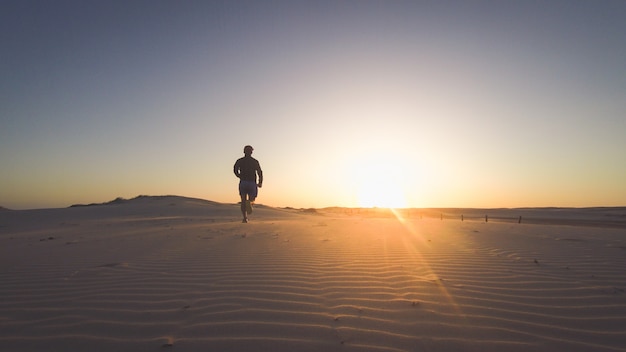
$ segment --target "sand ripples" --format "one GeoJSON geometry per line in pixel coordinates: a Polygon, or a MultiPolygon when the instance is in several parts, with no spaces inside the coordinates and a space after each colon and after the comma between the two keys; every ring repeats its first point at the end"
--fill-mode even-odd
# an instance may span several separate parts
{"type": "Polygon", "coordinates": [[[39,259],[9,265],[1,272],[0,309],[0,343],[9,350],[58,350],[55,345],[106,351],[153,351],[171,347],[186,351],[292,350],[297,351],[430,351],[445,350],[474,351],[625,351],[626,342],[626,283],[624,250],[619,249],[619,230],[594,229],[593,241],[575,232],[568,241],[545,233],[546,226],[468,223],[422,220],[405,223],[392,219],[323,218],[305,217],[301,219],[245,224],[198,222],[172,229],[156,229],[158,241],[149,244],[151,228],[108,241],[106,236],[67,245],[50,241],[23,246],[39,259]],[[116,246],[121,250],[98,252],[98,246],[116,246]]]}

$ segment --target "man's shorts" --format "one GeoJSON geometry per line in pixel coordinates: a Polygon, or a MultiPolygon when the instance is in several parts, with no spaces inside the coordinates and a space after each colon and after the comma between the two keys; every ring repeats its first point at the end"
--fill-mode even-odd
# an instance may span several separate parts
{"type": "Polygon", "coordinates": [[[256,182],[252,181],[240,180],[239,187],[239,192],[242,197],[246,195],[248,195],[248,199],[253,200],[257,197],[258,192],[258,188],[256,182]]]}

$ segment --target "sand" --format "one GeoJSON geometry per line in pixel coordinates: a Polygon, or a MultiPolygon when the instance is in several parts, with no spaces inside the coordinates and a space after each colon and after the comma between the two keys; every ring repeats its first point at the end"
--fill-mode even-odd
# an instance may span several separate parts
{"type": "Polygon", "coordinates": [[[364,211],[276,209],[260,206],[255,209],[247,225],[240,222],[239,206],[178,197],[142,197],[125,202],[74,208],[0,212],[0,351],[449,351],[626,351],[626,228],[614,225],[580,226],[571,216],[562,223],[541,224],[476,218],[432,217],[405,212],[402,218],[364,211]]]}

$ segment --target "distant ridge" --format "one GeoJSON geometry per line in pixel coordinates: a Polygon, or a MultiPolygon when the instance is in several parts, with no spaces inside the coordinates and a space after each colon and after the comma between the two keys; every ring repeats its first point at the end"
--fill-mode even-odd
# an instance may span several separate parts
{"type": "Polygon", "coordinates": [[[205,203],[209,205],[220,205],[221,203],[216,202],[203,199],[171,195],[157,196],[140,195],[130,199],[126,199],[122,197],[118,197],[113,200],[106,202],[101,203],[79,204],[75,204],[70,206],[70,208],[82,207],[101,206],[114,205],[132,203],[146,202],[167,201],[173,202],[188,201],[200,202],[205,203]]]}
{"type": "Polygon", "coordinates": [[[108,202],[99,203],[81,204],[74,204],[70,206],[70,208],[81,207],[99,206],[116,204],[120,204],[128,202],[128,200],[121,197],[120,197],[108,202]]]}
{"type": "MultiPolygon", "coordinates": [[[[300,209],[301,213],[320,215],[327,214],[340,214],[349,216],[384,217],[402,217],[407,219],[436,218],[442,220],[477,221],[486,222],[505,222],[525,224],[563,225],[626,228],[626,207],[599,207],[548,207],[498,208],[408,208],[391,210],[387,208],[356,208],[334,207],[300,209]]],[[[215,207],[234,204],[216,202],[203,199],[172,195],[164,195],[156,196],[140,195],[130,199],[118,197],[108,202],[72,205],[68,208],[109,206],[115,208],[120,205],[144,207],[179,206],[184,206],[215,207]]],[[[256,204],[257,209],[276,209],[260,204],[256,204]]],[[[288,207],[283,209],[287,211],[296,210],[288,207]]],[[[9,209],[0,207],[0,211],[9,209]]]]}

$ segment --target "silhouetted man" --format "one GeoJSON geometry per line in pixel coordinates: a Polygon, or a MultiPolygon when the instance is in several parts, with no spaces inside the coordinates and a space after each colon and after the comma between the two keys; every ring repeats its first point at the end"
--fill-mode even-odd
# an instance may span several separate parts
{"type": "Polygon", "coordinates": [[[259,162],[251,156],[253,149],[250,145],[244,146],[244,157],[238,159],[234,165],[234,174],[240,179],[239,186],[239,191],[241,198],[241,210],[243,217],[243,223],[247,223],[249,218],[246,216],[252,212],[252,204],[256,199],[258,192],[258,188],[262,187],[263,179],[263,174],[259,162]],[[257,174],[258,176],[258,184],[257,181],[257,174]]]}

